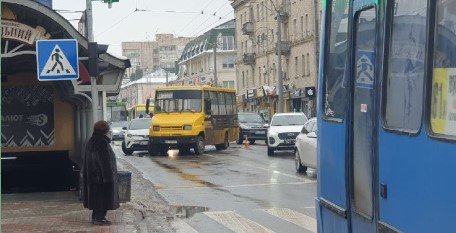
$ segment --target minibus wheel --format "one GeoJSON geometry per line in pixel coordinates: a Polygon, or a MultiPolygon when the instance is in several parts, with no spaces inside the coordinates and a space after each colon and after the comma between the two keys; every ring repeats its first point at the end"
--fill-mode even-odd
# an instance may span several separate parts
{"type": "Polygon", "coordinates": [[[198,136],[196,144],[194,147],[194,150],[196,155],[200,155],[204,153],[205,148],[204,139],[202,136],[198,136]]]}

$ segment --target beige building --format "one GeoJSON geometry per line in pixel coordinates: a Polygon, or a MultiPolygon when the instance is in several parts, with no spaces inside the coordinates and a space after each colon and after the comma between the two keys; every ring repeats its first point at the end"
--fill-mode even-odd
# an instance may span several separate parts
{"type": "Polygon", "coordinates": [[[236,55],[235,46],[235,21],[231,20],[212,29],[188,43],[183,52],[179,61],[179,72],[178,79],[172,85],[195,85],[214,84],[214,56],[213,49],[214,43],[217,47],[216,52],[216,72],[218,85],[221,86],[236,89],[236,78],[235,59],[236,55]]]}
{"type": "Polygon", "coordinates": [[[146,105],[146,100],[151,98],[154,99],[155,97],[155,90],[159,87],[166,86],[166,81],[171,82],[177,79],[177,76],[173,73],[168,73],[168,79],[167,76],[166,71],[162,69],[158,69],[158,70],[150,74],[146,75],[139,79],[134,81],[128,82],[124,82],[121,87],[119,94],[117,97],[119,102],[125,102],[127,109],[137,105],[146,105]]]}
{"type": "Polygon", "coordinates": [[[127,70],[126,75],[128,78],[138,69],[142,70],[142,74],[150,73],[160,68],[164,68],[173,71],[176,69],[175,62],[178,61],[186,44],[194,38],[187,37],[176,37],[172,34],[155,34],[155,41],[142,41],[122,42],[122,55],[129,58],[131,61],[132,67],[127,70]]]}
{"type": "Polygon", "coordinates": [[[276,90],[278,80],[276,47],[277,41],[277,22],[275,18],[279,11],[282,18],[282,68],[285,102],[284,107],[285,111],[301,111],[310,116],[315,116],[315,90],[317,81],[319,37],[321,10],[321,0],[230,0],[235,12],[236,22],[237,48],[236,71],[238,83],[238,101],[240,110],[267,112],[271,114],[277,111],[277,99],[276,90]]]}

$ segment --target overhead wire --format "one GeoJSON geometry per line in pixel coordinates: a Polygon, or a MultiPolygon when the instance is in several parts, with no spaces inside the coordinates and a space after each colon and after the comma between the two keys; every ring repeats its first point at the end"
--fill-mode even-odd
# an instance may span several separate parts
{"type": "MultiPolygon", "coordinates": [[[[217,17],[219,19],[216,21],[220,21],[223,18],[226,16],[222,16],[224,17],[217,16],[218,11],[224,7],[227,3],[230,3],[227,1],[225,2],[224,2],[217,8],[216,9],[213,14],[213,16],[217,17]]],[[[211,19],[209,18],[208,17],[205,21],[199,24],[198,25],[193,31],[194,32],[198,30],[202,26],[204,28],[206,28],[205,23],[211,19]]],[[[198,31],[198,33],[193,33],[189,34],[194,36],[198,34],[201,31],[198,31]]],[[[213,23],[211,24],[209,25],[211,25],[215,24],[213,23]]]]}
{"type": "MultiPolygon", "coordinates": [[[[182,35],[184,31],[184,30],[188,28],[187,27],[197,19],[199,15],[196,15],[196,16],[191,19],[193,20],[190,20],[180,31],[182,35]]],[[[207,4],[206,4],[204,8],[201,11],[201,15],[205,14],[204,13],[204,12],[209,5],[214,1],[216,0],[212,0],[207,4]]]]}

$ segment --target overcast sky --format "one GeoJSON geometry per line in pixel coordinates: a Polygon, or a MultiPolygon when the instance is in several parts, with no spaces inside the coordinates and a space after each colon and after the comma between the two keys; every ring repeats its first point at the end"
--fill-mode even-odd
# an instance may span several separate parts
{"type": "MultiPolygon", "coordinates": [[[[99,43],[110,44],[109,52],[117,55],[121,55],[121,41],[140,41],[153,40],[156,33],[172,33],[178,36],[196,36],[201,34],[213,27],[234,18],[233,9],[228,0],[121,0],[117,3],[114,3],[110,10],[106,4],[101,1],[93,1],[94,30],[95,40],[99,43]],[[175,11],[176,13],[168,12],[166,11],[175,11]],[[200,14],[202,10],[205,14],[200,14]],[[135,9],[141,10],[135,12],[135,9]]],[[[53,0],[53,8],[56,10],[71,10],[76,11],[85,9],[86,4],[86,0],[53,0]]],[[[72,19],[80,19],[81,13],[60,13],[77,27],[77,21],[72,19]]]]}

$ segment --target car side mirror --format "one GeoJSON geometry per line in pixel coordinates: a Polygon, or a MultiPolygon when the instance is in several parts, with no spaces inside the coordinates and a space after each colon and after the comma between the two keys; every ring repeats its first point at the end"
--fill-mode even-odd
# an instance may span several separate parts
{"type": "Polygon", "coordinates": [[[317,138],[317,136],[316,132],[311,132],[307,134],[307,137],[310,138],[317,138]]]}
{"type": "Polygon", "coordinates": [[[127,130],[129,128],[125,127],[122,127],[122,130],[127,130]]]}
{"type": "Polygon", "coordinates": [[[146,101],[146,108],[145,112],[146,114],[150,114],[149,108],[150,104],[150,100],[149,97],[146,101]]]}

